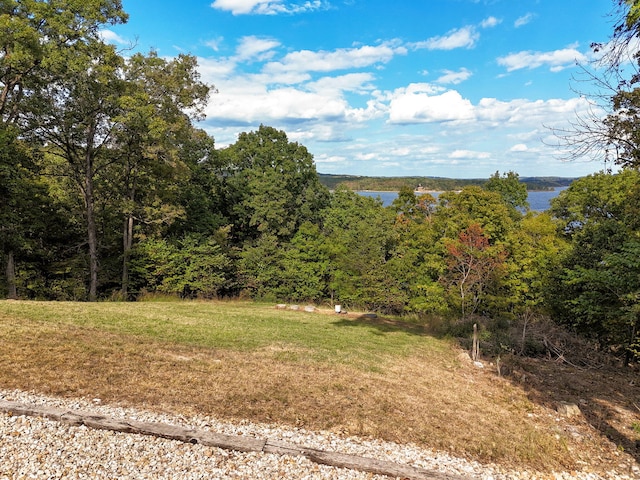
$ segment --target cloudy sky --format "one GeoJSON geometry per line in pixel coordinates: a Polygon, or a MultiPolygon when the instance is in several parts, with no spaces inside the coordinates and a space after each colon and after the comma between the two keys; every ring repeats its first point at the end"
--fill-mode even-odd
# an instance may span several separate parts
{"type": "Polygon", "coordinates": [[[566,125],[587,108],[587,101],[575,92],[586,87],[571,81],[592,58],[590,43],[607,41],[612,30],[614,0],[182,0],[122,0],[130,22],[104,31],[105,38],[122,46],[135,42],[137,51],[155,50],[163,57],[187,52],[198,57],[202,79],[219,90],[212,96],[202,125],[214,138],[219,149],[234,142],[240,132],[254,130],[262,123],[285,131],[289,139],[304,144],[313,155],[319,173],[383,176],[440,176],[458,178],[485,178],[497,171],[514,171],[523,176],[580,176],[601,170],[604,164],[592,161],[564,161],[549,127],[566,125]]]}

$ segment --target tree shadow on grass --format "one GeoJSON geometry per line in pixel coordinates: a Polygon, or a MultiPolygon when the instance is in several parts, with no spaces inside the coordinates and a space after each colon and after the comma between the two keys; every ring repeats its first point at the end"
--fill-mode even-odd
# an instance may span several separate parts
{"type": "MultiPolygon", "coordinates": [[[[563,402],[572,403],[578,406],[585,422],[615,445],[618,450],[629,455],[640,465],[640,378],[639,371],[606,365],[598,368],[580,367],[559,361],[536,359],[517,359],[508,377],[512,382],[524,388],[530,400],[538,404],[554,410],[563,402]]],[[[573,419],[566,419],[569,424],[574,423],[573,419]]],[[[579,426],[580,420],[575,421],[579,426]]]]}
{"type": "Polygon", "coordinates": [[[424,336],[431,336],[425,327],[421,325],[383,317],[366,314],[359,315],[351,314],[341,314],[339,319],[332,323],[337,326],[342,327],[356,327],[375,328],[380,335],[389,333],[400,332],[406,333],[411,335],[424,336]]]}

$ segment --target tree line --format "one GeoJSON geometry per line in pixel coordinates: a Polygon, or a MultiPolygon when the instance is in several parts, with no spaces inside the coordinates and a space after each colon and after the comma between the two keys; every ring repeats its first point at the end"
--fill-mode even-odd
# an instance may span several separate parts
{"type": "MultiPolygon", "coordinates": [[[[301,144],[289,141],[285,132],[266,126],[241,134],[233,145],[217,150],[214,138],[196,126],[215,87],[200,82],[196,59],[186,54],[167,61],[153,52],[125,57],[99,37],[101,25],[127,21],[119,0],[5,1],[0,10],[0,243],[0,257],[5,268],[0,287],[8,298],[59,300],[135,300],[146,295],[169,295],[181,298],[247,298],[284,302],[327,303],[391,314],[444,319],[451,334],[465,334],[473,323],[481,323],[497,349],[526,349],[500,340],[500,332],[544,315],[594,340],[601,348],[617,352],[630,362],[640,354],[640,272],[639,176],[633,152],[619,158],[622,170],[616,174],[604,172],[576,180],[543,214],[527,211],[527,190],[516,172],[495,173],[483,185],[471,185],[433,197],[403,186],[393,204],[385,208],[379,200],[360,196],[342,184],[331,191],[321,183],[310,152],[301,144]]],[[[615,122],[615,131],[633,139],[633,123],[615,122]]],[[[610,114],[616,119],[628,114],[626,103],[610,114]]]]}
{"type": "MultiPolygon", "coordinates": [[[[441,191],[458,190],[468,186],[482,186],[487,180],[486,178],[470,179],[459,179],[439,177],[373,177],[350,175],[325,174],[319,173],[321,183],[331,189],[335,189],[339,185],[345,186],[355,191],[390,191],[395,192],[404,187],[418,188],[422,191],[441,192],[441,191]]],[[[550,191],[556,188],[570,185],[574,178],[552,177],[521,177],[520,181],[524,183],[529,191],[550,191]]]]}

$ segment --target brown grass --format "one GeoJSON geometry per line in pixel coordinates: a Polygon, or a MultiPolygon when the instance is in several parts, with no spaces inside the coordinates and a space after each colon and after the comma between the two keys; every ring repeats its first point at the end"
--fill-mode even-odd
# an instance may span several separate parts
{"type": "Polygon", "coordinates": [[[628,372],[575,370],[552,362],[519,360],[510,379],[499,377],[491,364],[482,369],[460,359],[460,351],[452,342],[442,341],[439,349],[415,349],[405,354],[385,357],[379,368],[365,369],[342,363],[313,360],[305,348],[278,341],[250,350],[198,346],[59,322],[32,321],[0,312],[0,388],[25,390],[66,397],[100,397],[104,403],[131,405],[180,414],[205,414],[227,419],[285,424],[426,446],[482,461],[545,471],[575,469],[604,470],[625,461],[638,461],[640,434],[631,427],[640,423],[640,410],[634,411],[633,405],[640,400],[637,386],[628,372]],[[563,400],[579,403],[586,416],[571,419],[559,418],[554,410],[556,402],[563,400]]]}

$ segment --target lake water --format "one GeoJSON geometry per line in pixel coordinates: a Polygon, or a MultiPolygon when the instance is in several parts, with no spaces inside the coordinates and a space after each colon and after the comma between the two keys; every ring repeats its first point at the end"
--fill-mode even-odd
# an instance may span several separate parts
{"type": "MultiPolygon", "coordinates": [[[[536,211],[542,211],[547,210],[550,206],[550,200],[558,196],[560,192],[569,187],[558,187],[551,191],[532,191],[528,192],[528,200],[531,210],[536,211]]],[[[390,205],[397,196],[397,192],[387,192],[357,191],[358,194],[375,198],[379,196],[382,201],[384,206],[390,205]]],[[[437,198],[440,192],[431,192],[432,195],[437,198]]]]}

